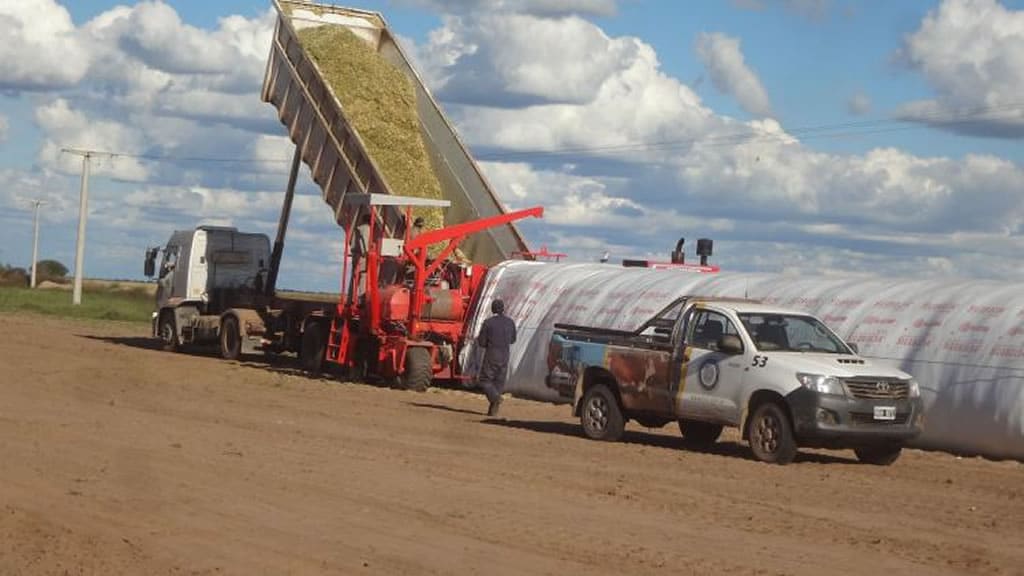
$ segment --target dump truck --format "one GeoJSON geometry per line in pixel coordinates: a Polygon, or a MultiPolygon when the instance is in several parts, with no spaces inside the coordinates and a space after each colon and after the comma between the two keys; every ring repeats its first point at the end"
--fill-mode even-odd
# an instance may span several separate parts
{"type": "Polygon", "coordinates": [[[578,416],[586,437],[613,442],[621,437],[626,420],[633,419],[648,427],[660,427],[676,421],[685,440],[693,446],[710,445],[717,440],[725,426],[738,427],[758,460],[782,464],[792,461],[800,447],[853,448],[860,461],[883,465],[894,463],[905,443],[920,434],[923,413],[920,386],[909,374],[859,356],[854,345],[847,344],[818,319],[808,313],[737,298],[682,296],[633,331],[556,323],[548,348],[548,387],[572,402],[574,415],[578,416]]]}
{"type": "Polygon", "coordinates": [[[144,268],[148,277],[158,276],[158,290],[151,331],[170,351],[218,342],[222,356],[231,360],[250,353],[297,353],[306,369],[316,372],[328,361],[354,371],[357,377],[381,377],[404,387],[422,389],[435,377],[458,378],[457,353],[476,287],[488,264],[530,252],[514,221],[543,214],[539,207],[507,213],[451,125],[405,56],[380,13],[288,0],[274,0],[277,19],[261,98],[275,106],[295,148],[273,245],[267,236],[242,232],[234,228],[205,226],[174,232],[164,247],[147,249],[144,268]],[[348,29],[403,74],[413,86],[420,136],[440,185],[442,199],[397,196],[325,75],[300,41],[298,30],[323,26],[348,29]],[[342,273],[346,288],[341,297],[290,296],[278,293],[277,282],[301,163],[306,163],[325,203],[344,232],[345,256],[342,273]],[[444,210],[444,227],[412,237],[413,210],[444,210]]]}

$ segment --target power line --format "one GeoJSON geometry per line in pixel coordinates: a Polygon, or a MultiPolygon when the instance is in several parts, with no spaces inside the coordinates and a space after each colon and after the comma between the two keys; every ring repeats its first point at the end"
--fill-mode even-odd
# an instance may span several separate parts
{"type": "MultiPolygon", "coordinates": [[[[802,126],[788,129],[781,133],[768,133],[751,128],[731,133],[643,142],[639,141],[595,146],[543,148],[528,150],[511,150],[475,155],[479,160],[534,160],[538,158],[555,159],[604,153],[669,151],[699,145],[706,147],[734,146],[754,142],[787,142],[793,139],[802,141],[816,139],[843,138],[928,128],[923,122],[935,125],[954,126],[989,120],[1007,120],[1020,118],[1020,115],[984,117],[989,114],[1024,111],[1024,103],[964,109],[952,115],[945,112],[936,112],[918,115],[913,118],[892,118],[802,126]]],[[[93,150],[93,154],[116,158],[121,157],[157,162],[183,163],[242,164],[289,164],[291,159],[284,158],[266,158],[179,156],[167,154],[120,152],[93,150]]],[[[288,170],[266,170],[262,171],[248,171],[247,174],[283,174],[288,170]]],[[[638,162],[657,164],[665,162],[638,162]]]]}
{"type": "Polygon", "coordinates": [[[709,147],[736,145],[759,140],[784,142],[797,137],[801,140],[866,135],[925,128],[919,121],[929,121],[935,124],[948,125],[970,124],[985,119],[1012,119],[1018,116],[989,118],[981,118],[992,112],[1024,110],[1024,103],[1011,105],[987,107],[964,111],[954,116],[936,113],[921,115],[913,119],[883,119],[854,122],[813,125],[788,129],[783,133],[758,132],[751,129],[735,133],[648,142],[637,142],[603,146],[571,147],[510,151],[478,155],[478,159],[513,159],[519,157],[528,158],[536,156],[572,156],[606,152],[640,152],[677,149],[699,144],[709,147]],[[876,128],[871,130],[859,130],[863,128],[876,128]]]}

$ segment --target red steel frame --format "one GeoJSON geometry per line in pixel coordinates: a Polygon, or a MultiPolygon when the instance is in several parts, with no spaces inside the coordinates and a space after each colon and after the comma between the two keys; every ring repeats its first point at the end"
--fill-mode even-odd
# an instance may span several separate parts
{"type": "MultiPolygon", "coordinates": [[[[431,355],[435,378],[460,378],[457,367],[457,349],[464,336],[466,315],[475,305],[479,288],[486,270],[485,266],[473,265],[460,277],[458,296],[468,302],[464,307],[463,317],[453,320],[423,319],[423,310],[428,301],[427,280],[438,272],[461,242],[469,235],[525,218],[543,216],[543,207],[536,207],[450,226],[437,230],[424,232],[412,239],[406,227],[401,261],[415,269],[410,293],[409,308],[403,332],[386,329],[382,324],[382,298],[378,280],[381,261],[382,236],[377,229],[380,222],[377,206],[369,203],[370,229],[366,244],[365,288],[363,302],[357,296],[357,288],[362,280],[362,273],[354,265],[350,275],[349,267],[352,230],[346,226],[343,278],[352,278],[338,304],[328,343],[326,360],[350,368],[356,368],[360,361],[370,360],[359,356],[376,351],[377,376],[394,377],[404,373],[406,350],[414,346],[427,348],[431,355]],[[452,356],[446,364],[439,362],[437,342],[425,339],[428,334],[452,345],[452,356]],[[432,258],[428,257],[428,247],[445,242],[445,246],[432,258]]],[[[411,207],[405,206],[406,223],[412,221],[411,207]]]]}

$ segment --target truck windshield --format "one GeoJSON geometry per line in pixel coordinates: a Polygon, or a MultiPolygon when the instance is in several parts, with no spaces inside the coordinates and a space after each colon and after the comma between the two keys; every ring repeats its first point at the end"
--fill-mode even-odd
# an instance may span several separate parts
{"type": "Polygon", "coordinates": [[[833,333],[822,323],[812,316],[778,314],[740,313],[739,318],[760,351],[783,351],[852,354],[851,350],[833,333]]]}

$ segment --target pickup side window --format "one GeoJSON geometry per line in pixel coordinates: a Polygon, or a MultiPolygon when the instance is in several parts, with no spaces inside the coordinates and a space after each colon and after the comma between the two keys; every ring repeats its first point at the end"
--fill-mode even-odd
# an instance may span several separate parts
{"type": "Polygon", "coordinates": [[[709,310],[699,310],[688,325],[686,341],[692,346],[708,350],[717,351],[720,338],[724,335],[739,335],[733,323],[723,314],[709,310]]]}
{"type": "Polygon", "coordinates": [[[752,338],[758,350],[767,351],[771,350],[846,354],[851,353],[842,341],[817,319],[807,315],[740,313],[739,318],[752,338]]]}

